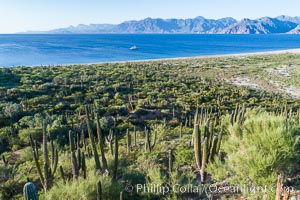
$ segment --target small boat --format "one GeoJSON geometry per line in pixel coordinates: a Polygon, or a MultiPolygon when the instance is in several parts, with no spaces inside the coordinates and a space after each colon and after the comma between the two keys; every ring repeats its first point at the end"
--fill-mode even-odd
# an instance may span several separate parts
{"type": "Polygon", "coordinates": [[[137,46],[133,45],[135,46],[130,47],[129,50],[137,50],[138,49],[137,46]]]}

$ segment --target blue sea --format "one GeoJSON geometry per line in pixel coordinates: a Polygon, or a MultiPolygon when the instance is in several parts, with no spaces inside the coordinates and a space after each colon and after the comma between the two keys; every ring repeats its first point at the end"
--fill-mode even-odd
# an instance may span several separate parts
{"type": "Polygon", "coordinates": [[[35,35],[29,35],[16,34],[14,35],[0,35],[0,67],[26,66],[72,64],[107,62],[141,60],[182,57],[201,56],[226,54],[245,53],[268,51],[280,50],[296,48],[300,48],[300,35],[215,35],[193,34],[96,34],[90,35],[86,34],[58,35],[47,35],[43,34],[35,35]],[[137,46],[137,50],[129,50],[133,45],[137,46]]]}

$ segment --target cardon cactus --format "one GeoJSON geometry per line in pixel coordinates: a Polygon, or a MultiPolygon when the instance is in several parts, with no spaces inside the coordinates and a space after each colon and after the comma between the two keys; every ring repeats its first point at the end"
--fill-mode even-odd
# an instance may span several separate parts
{"type": "Polygon", "coordinates": [[[24,199],[27,200],[38,200],[38,195],[35,185],[31,182],[27,182],[24,186],[23,191],[24,199]]]}
{"type": "Polygon", "coordinates": [[[173,167],[173,154],[172,156],[173,153],[171,148],[168,153],[169,163],[167,164],[169,164],[168,168],[169,174],[171,174],[173,170],[172,171],[173,167]]]}
{"type": "Polygon", "coordinates": [[[75,147],[73,135],[73,132],[71,131],[69,131],[69,142],[71,158],[72,168],[73,180],[76,180],[77,179],[79,175],[79,171],[78,164],[80,161],[77,161],[77,160],[74,149],[75,147]]]}
{"type": "Polygon", "coordinates": [[[239,104],[237,104],[235,109],[236,110],[232,111],[230,118],[230,124],[233,126],[235,124],[241,125],[243,123],[244,119],[245,112],[246,110],[245,105],[244,103],[241,107],[239,104]]]}
{"type": "Polygon", "coordinates": [[[50,166],[50,161],[48,149],[47,135],[46,130],[46,124],[44,120],[43,123],[43,145],[42,143],[43,151],[44,162],[43,164],[44,174],[42,173],[41,166],[39,162],[39,158],[38,149],[36,144],[33,140],[31,134],[30,137],[30,142],[32,149],[33,158],[35,162],[38,174],[39,174],[40,180],[43,187],[45,191],[49,190],[53,184],[54,175],[56,171],[58,162],[58,151],[54,146],[53,141],[50,142],[51,146],[51,164],[50,166]]]}
{"type": "Polygon", "coordinates": [[[157,137],[157,131],[154,131],[154,140],[152,145],[151,142],[151,135],[149,130],[145,127],[145,151],[147,151],[151,152],[153,149],[156,143],[157,137]]]}
{"type": "Polygon", "coordinates": [[[103,168],[104,170],[108,170],[107,159],[106,161],[104,146],[104,136],[101,130],[99,117],[97,113],[96,115],[96,119],[97,123],[96,122],[97,127],[97,131],[98,141],[100,147],[100,151],[101,155],[103,168]]]}
{"type": "Polygon", "coordinates": [[[206,165],[210,162],[214,162],[214,157],[219,154],[223,130],[222,130],[218,133],[215,132],[215,128],[216,120],[218,119],[209,119],[213,117],[210,113],[205,115],[201,114],[204,113],[208,112],[201,108],[200,116],[199,113],[199,109],[197,105],[194,121],[193,139],[195,159],[197,167],[200,173],[201,178],[201,182],[205,182],[206,176],[206,171],[205,173],[206,165]],[[210,116],[207,119],[206,118],[205,120],[206,116],[210,116]],[[202,125],[200,128],[200,123],[202,123],[202,125]],[[203,136],[202,137],[201,132],[203,132],[203,136]]]}
{"type": "Polygon", "coordinates": [[[119,158],[118,159],[119,154],[118,152],[119,148],[118,143],[118,137],[116,133],[115,136],[115,144],[114,159],[114,164],[113,177],[116,181],[117,179],[118,164],[118,160],[119,158]]]}
{"type": "Polygon", "coordinates": [[[129,154],[131,150],[131,135],[129,131],[129,130],[128,128],[126,133],[127,137],[127,154],[129,154]]]}
{"type": "Polygon", "coordinates": [[[102,200],[102,188],[100,180],[97,182],[97,200],[102,200]]]}
{"type": "MultiPolygon", "coordinates": [[[[97,170],[101,171],[102,169],[100,165],[100,160],[98,155],[99,155],[97,150],[95,141],[94,136],[92,129],[92,127],[90,121],[90,115],[89,110],[87,105],[85,106],[86,118],[86,122],[88,130],[88,132],[91,144],[95,162],[95,168],[97,172],[97,170]]],[[[93,117],[92,118],[93,120],[93,117]]]]}

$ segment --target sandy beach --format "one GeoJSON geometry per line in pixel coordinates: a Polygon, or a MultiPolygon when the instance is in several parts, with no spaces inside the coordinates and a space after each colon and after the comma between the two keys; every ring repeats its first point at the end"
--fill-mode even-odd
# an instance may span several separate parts
{"type": "Polygon", "coordinates": [[[171,58],[153,59],[140,60],[124,61],[109,62],[91,63],[88,64],[94,64],[113,63],[128,63],[145,62],[172,61],[176,61],[194,59],[203,59],[210,58],[229,57],[238,57],[245,56],[262,55],[266,55],[283,54],[287,53],[294,54],[300,54],[300,48],[295,49],[279,50],[273,51],[255,52],[250,53],[246,53],[228,54],[213,55],[205,56],[199,56],[185,57],[171,58]]]}
{"type": "Polygon", "coordinates": [[[82,64],[76,63],[65,64],[51,65],[54,66],[60,66],[79,65],[93,65],[97,64],[124,63],[148,63],[155,62],[178,61],[191,60],[191,59],[195,60],[196,59],[218,58],[227,57],[241,57],[245,56],[264,55],[268,55],[283,54],[287,53],[294,54],[300,54],[300,48],[296,48],[298,49],[290,49],[282,50],[270,51],[256,52],[246,53],[226,54],[212,55],[198,56],[184,57],[168,58],[152,59],[132,60],[122,61],[102,62],[95,62],[82,64]]]}
{"type": "MultiPolygon", "coordinates": [[[[267,51],[259,52],[243,53],[225,54],[209,55],[197,56],[181,57],[167,58],[151,59],[131,60],[118,61],[104,62],[98,62],[78,63],[57,64],[49,65],[46,66],[61,66],[82,65],[91,65],[104,64],[108,64],[115,63],[113,64],[121,63],[119,64],[130,63],[150,63],[154,62],[155,63],[159,62],[176,61],[184,61],[201,59],[229,57],[241,57],[259,55],[266,55],[283,54],[287,53],[294,54],[300,54],[300,48],[296,48],[298,49],[289,49],[283,50],[267,51]]],[[[33,66],[28,66],[31,67],[37,67],[42,65],[31,65],[33,66]]],[[[21,67],[19,66],[12,66],[15,67],[21,67]]]]}

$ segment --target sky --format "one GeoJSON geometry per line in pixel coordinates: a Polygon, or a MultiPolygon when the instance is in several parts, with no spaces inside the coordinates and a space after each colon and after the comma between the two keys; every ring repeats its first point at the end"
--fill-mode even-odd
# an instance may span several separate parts
{"type": "Polygon", "coordinates": [[[0,33],[14,33],[32,30],[37,31],[42,31],[65,27],[72,25],[98,23],[109,23],[116,24],[128,20],[140,20],[148,17],[155,18],[193,18],[197,16],[203,16],[207,18],[216,19],[230,16],[237,19],[248,18],[255,18],[267,16],[274,17],[281,15],[300,16],[299,7],[300,9],[300,0],[205,0],[0,0],[0,33]]]}

